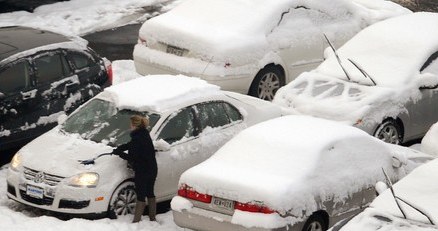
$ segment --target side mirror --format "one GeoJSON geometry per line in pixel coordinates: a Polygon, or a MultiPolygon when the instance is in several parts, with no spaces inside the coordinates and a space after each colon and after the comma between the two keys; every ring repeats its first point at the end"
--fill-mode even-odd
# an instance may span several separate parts
{"type": "Polygon", "coordinates": [[[400,159],[396,157],[392,157],[392,165],[394,168],[398,168],[402,167],[403,163],[400,159]]]}
{"type": "Polygon", "coordinates": [[[380,181],[376,183],[375,188],[377,195],[379,195],[383,193],[383,192],[389,188],[387,184],[381,181],[380,181]]]}
{"type": "Polygon", "coordinates": [[[418,76],[417,85],[419,88],[420,89],[434,89],[438,87],[438,76],[429,73],[425,73],[418,76]]]}
{"type": "Polygon", "coordinates": [[[153,141],[154,147],[156,151],[163,152],[169,151],[171,147],[169,143],[162,139],[160,139],[156,141],[153,141]]]}

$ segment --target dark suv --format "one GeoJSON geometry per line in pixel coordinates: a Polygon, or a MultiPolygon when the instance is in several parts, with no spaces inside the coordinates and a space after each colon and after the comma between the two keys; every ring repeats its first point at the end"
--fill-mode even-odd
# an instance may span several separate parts
{"type": "Polygon", "coordinates": [[[103,87],[111,84],[112,72],[110,62],[100,57],[87,46],[86,41],[79,38],[71,38],[48,31],[24,27],[6,27],[0,29],[0,151],[15,147],[31,140],[56,125],[57,119],[60,115],[69,113],[81,104],[101,91],[103,87]]]}

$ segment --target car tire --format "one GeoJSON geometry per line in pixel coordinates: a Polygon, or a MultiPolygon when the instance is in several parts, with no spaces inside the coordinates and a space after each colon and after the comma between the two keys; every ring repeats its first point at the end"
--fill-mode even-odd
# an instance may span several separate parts
{"type": "Polygon", "coordinates": [[[377,128],[374,134],[375,137],[385,142],[393,144],[401,144],[403,139],[403,136],[401,126],[394,120],[390,119],[385,121],[377,127],[377,128]]]}
{"type": "Polygon", "coordinates": [[[250,88],[249,95],[262,99],[269,101],[273,100],[275,94],[279,88],[285,85],[285,77],[282,70],[276,66],[267,66],[259,71],[255,77],[252,83],[250,88]]]}
{"type": "Polygon", "coordinates": [[[117,187],[112,196],[108,208],[108,217],[112,219],[116,219],[117,217],[122,216],[129,214],[134,214],[135,207],[136,201],[136,195],[134,182],[130,181],[125,181],[117,187]]]}
{"type": "Polygon", "coordinates": [[[312,214],[307,220],[303,227],[302,231],[325,231],[328,229],[328,225],[326,221],[324,220],[322,216],[317,214],[312,214]]]}

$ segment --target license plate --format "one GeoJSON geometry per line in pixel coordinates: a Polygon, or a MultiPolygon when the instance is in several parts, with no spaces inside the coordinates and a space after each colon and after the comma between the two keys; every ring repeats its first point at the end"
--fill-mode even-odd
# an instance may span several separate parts
{"type": "Polygon", "coordinates": [[[167,53],[172,54],[179,56],[183,56],[183,54],[184,50],[180,48],[168,45],[166,51],[167,53]]]}
{"type": "Polygon", "coordinates": [[[232,210],[234,209],[234,205],[233,201],[219,198],[213,197],[213,203],[216,207],[228,210],[232,210]]]}
{"type": "Polygon", "coordinates": [[[32,197],[36,198],[41,199],[43,198],[44,190],[42,188],[30,185],[27,185],[26,192],[26,194],[32,197]]]}

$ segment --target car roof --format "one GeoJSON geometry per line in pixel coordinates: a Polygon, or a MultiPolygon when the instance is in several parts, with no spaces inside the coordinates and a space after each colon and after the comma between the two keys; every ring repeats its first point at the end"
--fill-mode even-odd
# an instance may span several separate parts
{"type": "Polygon", "coordinates": [[[17,26],[7,27],[0,28],[0,61],[6,58],[24,51],[51,44],[71,41],[68,37],[52,32],[33,28],[17,26]]]}
{"type": "Polygon", "coordinates": [[[118,109],[126,109],[138,111],[163,112],[174,107],[179,106],[188,102],[202,99],[211,98],[211,96],[220,95],[224,95],[218,86],[210,84],[205,81],[198,78],[179,75],[151,75],[138,78],[109,87],[104,90],[104,94],[108,96],[115,104],[118,109]]]}

